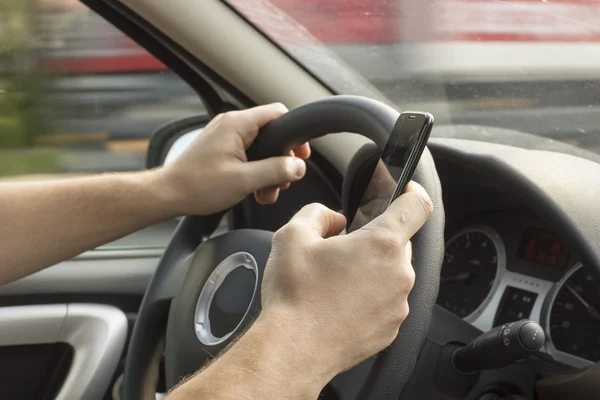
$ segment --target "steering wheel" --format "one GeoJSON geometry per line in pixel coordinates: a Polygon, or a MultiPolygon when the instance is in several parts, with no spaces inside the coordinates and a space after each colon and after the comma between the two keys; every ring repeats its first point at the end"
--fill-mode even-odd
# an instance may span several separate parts
{"type": "MultiPolygon", "coordinates": [[[[206,239],[216,227],[223,213],[213,215],[184,217],[177,227],[148,286],[136,319],[126,359],[122,395],[125,400],[141,400],[148,387],[147,372],[152,359],[166,332],[165,349],[165,370],[167,387],[171,387],[183,377],[195,372],[226,347],[258,315],[260,308],[260,284],[271,246],[272,232],[251,229],[235,230],[217,237],[206,239]]],[[[357,367],[355,371],[365,383],[361,389],[360,398],[384,400],[398,399],[411,375],[422,344],[427,335],[433,307],[437,297],[443,253],[444,214],[439,180],[431,154],[425,150],[413,178],[428,191],[434,206],[433,216],[412,239],[416,282],[409,297],[410,313],[390,347],[364,363],[368,368],[357,367]]],[[[383,149],[399,115],[397,111],[380,102],[357,96],[334,96],[306,104],[292,110],[264,127],[247,153],[249,161],[285,154],[302,143],[329,133],[352,132],[367,136],[383,149]]],[[[335,386],[336,378],[331,383],[342,400],[356,399],[358,392],[335,386]]]]}

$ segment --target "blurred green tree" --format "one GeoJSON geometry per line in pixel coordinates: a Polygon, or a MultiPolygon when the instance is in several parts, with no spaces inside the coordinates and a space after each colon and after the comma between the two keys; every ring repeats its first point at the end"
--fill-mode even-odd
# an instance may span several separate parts
{"type": "Polygon", "coordinates": [[[29,174],[30,173],[50,173],[55,171],[58,165],[58,157],[55,151],[35,148],[35,138],[43,132],[44,111],[43,96],[44,86],[48,84],[49,77],[45,76],[37,61],[35,45],[36,41],[35,25],[37,12],[37,4],[35,0],[1,0],[0,5],[0,176],[29,174]]]}

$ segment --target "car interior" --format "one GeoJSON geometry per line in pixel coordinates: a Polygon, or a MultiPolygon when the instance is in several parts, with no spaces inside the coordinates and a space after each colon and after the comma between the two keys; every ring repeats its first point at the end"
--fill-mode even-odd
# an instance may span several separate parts
{"type": "MultiPolygon", "coordinates": [[[[260,205],[250,197],[226,212],[204,217],[190,216],[163,223],[0,287],[0,399],[103,399],[144,400],[161,398],[170,388],[217,356],[260,312],[260,283],[274,233],[305,204],[317,202],[348,214],[364,189],[365,152],[382,149],[403,107],[333,55],[318,57],[323,51],[316,43],[297,43],[293,32],[268,13],[267,1],[176,0],[82,0],[87,7],[159,60],[198,95],[198,112],[186,113],[152,126],[148,147],[143,151],[143,168],[157,168],[174,160],[218,113],[274,102],[284,103],[291,111],[267,126],[247,153],[250,160],[283,154],[308,139],[313,150],[305,178],[283,191],[276,204],[260,205]]],[[[430,193],[435,213],[413,240],[416,284],[409,298],[410,314],[390,348],[336,377],[321,393],[322,399],[575,399],[600,398],[600,206],[600,145],[544,135],[525,129],[461,120],[461,109],[440,101],[428,103],[410,100],[411,106],[433,112],[437,123],[413,178],[430,193]]],[[[420,91],[457,88],[434,79],[420,91]]]]}

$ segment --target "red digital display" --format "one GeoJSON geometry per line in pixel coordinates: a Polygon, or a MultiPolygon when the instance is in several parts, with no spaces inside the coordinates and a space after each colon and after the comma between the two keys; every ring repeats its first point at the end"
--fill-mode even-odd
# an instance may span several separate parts
{"type": "Polygon", "coordinates": [[[569,250],[564,242],[553,232],[549,230],[537,227],[529,227],[526,232],[518,250],[517,256],[525,261],[561,268],[564,266],[568,256],[569,250]]]}

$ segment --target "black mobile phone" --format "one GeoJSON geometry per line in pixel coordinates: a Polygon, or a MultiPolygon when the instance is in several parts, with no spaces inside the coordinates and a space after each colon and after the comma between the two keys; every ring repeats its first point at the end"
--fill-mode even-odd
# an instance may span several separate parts
{"type": "Polygon", "coordinates": [[[373,163],[373,170],[364,194],[356,212],[350,222],[348,232],[358,229],[383,213],[392,202],[403,193],[414,172],[426,145],[433,126],[434,120],[433,116],[426,112],[404,112],[401,113],[383,150],[377,163],[373,163]]]}

